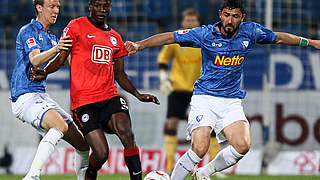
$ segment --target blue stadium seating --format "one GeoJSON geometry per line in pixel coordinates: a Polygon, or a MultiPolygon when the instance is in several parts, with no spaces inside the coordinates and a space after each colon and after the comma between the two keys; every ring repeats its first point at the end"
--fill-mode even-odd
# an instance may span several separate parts
{"type": "Polygon", "coordinates": [[[133,10],[134,4],[133,0],[126,0],[124,1],[113,1],[112,6],[111,16],[122,17],[128,16],[132,16],[133,14],[133,10]]]}
{"type": "Polygon", "coordinates": [[[135,41],[140,40],[144,38],[148,37],[156,33],[156,24],[152,23],[141,23],[137,24],[129,24],[127,27],[127,39],[130,40],[135,41]]]}
{"type": "Polygon", "coordinates": [[[161,19],[166,18],[170,16],[171,5],[169,0],[163,0],[159,1],[151,0],[142,0],[141,4],[141,8],[142,12],[150,18],[153,19],[161,19]]]}

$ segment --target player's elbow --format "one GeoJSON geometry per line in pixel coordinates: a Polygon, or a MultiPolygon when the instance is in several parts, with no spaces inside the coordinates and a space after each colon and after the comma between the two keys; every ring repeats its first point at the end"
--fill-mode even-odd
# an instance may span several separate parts
{"type": "Polygon", "coordinates": [[[36,61],[38,60],[35,58],[30,58],[30,62],[34,67],[38,67],[42,65],[40,61],[36,61]]]}

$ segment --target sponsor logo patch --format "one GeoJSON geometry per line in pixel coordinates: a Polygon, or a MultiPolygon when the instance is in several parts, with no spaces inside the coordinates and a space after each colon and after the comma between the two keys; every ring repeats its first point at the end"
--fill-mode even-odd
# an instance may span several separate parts
{"type": "Polygon", "coordinates": [[[224,54],[222,57],[218,55],[216,55],[214,62],[215,65],[224,66],[238,66],[242,64],[244,60],[244,57],[237,55],[232,56],[234,57],[226,57],[224,54]]]}
{"type": "Polygon", "coordinates": [[[185,29],[187,30],[180,30],[179,29],[178,34],[185,34],[189,32],[189,29],[185,29]]]}
{"type": "Polygon", "coordinates": [[[27,40],[27,44],[29,48],[31,48],[37,45],[35,39],[34,38],[30,38],[27,40]]]}
{"type": "Polygon", "coordinates": [[[223,46],[222,43],[217,43],[213,42],[212,45],[214,47],[222,47],[223,46]]]}
{"type": "Polygon", "coordinates": [[[111,60],[112,50],[113,52],[112,48],[111,48],[107,46],[98,45],[94,45],[92,49],[92,56],[91,58],[92,62],[96,63],[100,63],[109,64],[111,60]]]}
{"type": "Polygon", "coordinates": [[[97,36],[89,35],[88,33],[87,38],[93,38],[97,36]]]}

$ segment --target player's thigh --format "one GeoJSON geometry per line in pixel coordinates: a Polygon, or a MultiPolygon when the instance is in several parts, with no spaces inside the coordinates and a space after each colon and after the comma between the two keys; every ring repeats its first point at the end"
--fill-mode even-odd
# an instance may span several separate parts
{"type": "Polygon", "coordinates": [[[89,147],[82,134],[78,129],[74,123],[72,122],[69,126],[68,130],[65,134],[63,138],[66,141],[76,149],[80,151],[84,151],[89,150],[89,147]]]}
{"type": "Polygon", "coordinates": [[[129,113],[129,109],[125,99],[119,96],[114,97],[107,101],[108,102],[107,106],[104,107],[103,112],[107,112],[101,115],[103,120],[103,127],[107,133],[115,133],[118,135],[120,135],[126,132],[131,132],[131,121],[129,113]]]}
{"type": "Polygon", "coordinates": [[[120,134],[120,136],[125,133],[132,133],[129,131],[132,131],[132,126],[130,116],[126,113],[122,112],[118,112],[113,114],[112,115],[109,122],[109,126],[111,130],[119,136],[120,134]]]}
{"type": "Polygon", "coordinates": [[[192,98],[190,105],[190,112],[188,118],[188,122],[186,135],[186,139],[189,140],[191,139],[191,135],[195,129],[199,128],[200,127],[210,127],[210,131],[208,135],[210,138],[210,134],[212,130],[214,130],[215,125],[217,121],[219,118],[214,112],[211,108],[212,106],[209,104],[211,103],[205,95],[194,95],[192,98]]]}
{"type": "Polygon", "coordinates": [[[56,104],[50,101],[46,101],[46,93],[26,93],[28,94],[21,95],[16,102],[12,103],[12,111],[15,116],[22,121],[32,125],[33,127],[37,129],[39,133],[43,135],[45,133],[45,129],[47,130],[55,125],[54,123],[62,124],[61,127],[63,127],[63,121],[61,117],[57,111],[55,110],[56,108],[56,104]],[[55,121],[56,119],[56,122],[51,123],[48,121],[55,121]]]}
{"type": "Polygon", "coordinates": [[[99,160],[105,160],[105,159],[108,155],[109,150],[108,143],[103,130],[101,129],[96,129],[91,131],[85,135],[85,138],[88,144],[91,148],[94,153],[99,160]]]}
{"type": "Polygon", "coordinates": [[[49,109],[48,111],[44,113],[41,124],[41,127],[48,131],[51,128],[55,128],[59,130],[63,133],[66,133],[68,129],[68,125],[67,124],[59,113],[54,109],[49,109]]]}
{"type": "Polygon", "coordinates": [[[230,124],[226,127],[222,131],[227,140],[237,151],[242,151],[238,153],[246,153],[248,149],[249,150],[251,142],[250,132],[250,128],[248,122],[244,120],[238,120],[240,121],[236,121],[230,124]]]}
{"type": "MultiPolygon", "coordinates": [[[[249,127],[249,123],[247,119],[243,110],[241,99],[233,98],[216,98],[218,103],[217,106],[220,108],[217,108],[216,113],[218,113],[220,117],[215,126],[215,127],[217,134],[216,138],[217,138],[219,143],[226,141],[226,140],[231,141],[236,140],[233,138],[242,139],[244,134],[245,133],[242,133],[244,129],[250,129],[248,128],[242,128],[242,126],[245,127],[249,127]],[[231,135],[229,128],[233,129],[234,124],[238,124],[242,125],[241,129],[238,133],[239,137],[230,136],[231,135]],[[229,136],[227,137],[225,135],[226,130],[227,131],[229,132],[229,136]],[[238,122],[241,121],[243,122],[238,122]]],[[[234,131],[232,130],[231,130],[232,133],[234,131]]],[[[247,141],[242,141],[245,142],[247,141]]]]}
{"type": "Polygon", "coordinates": [[[210,126],[202,126],[193,130],[191,136],[191,143],[192,149],[198,156],[203,157],[207,151],[209,147],[210,143],[210,136],[212,129],[210,126]]]}
{"type": "Polygon", "coordinates": [[[102,129],[102,125],[101,122],[102,120],[100,116],[100,113],[102,113],[102,109],[99,107],[100,103],[91,103],[93,104],[88,104],[77,108],[72,110],[74,123],[76,124],[78,128],[82,133],[85,136],[92,131],[96,130],[97,129],[102,129]]]}

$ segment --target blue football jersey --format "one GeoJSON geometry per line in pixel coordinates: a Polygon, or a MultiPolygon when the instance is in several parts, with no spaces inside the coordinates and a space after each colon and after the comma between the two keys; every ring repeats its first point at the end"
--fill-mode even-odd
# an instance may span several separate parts
{"type": "MultiPolygon", "coordinates": [[[[45,92],[46,83],[46,79],[39,81],[33,81],[29,80],[29,76],[32,65],[29,58],[29,53],[35,49],[39,49],[40,52],[48,50],[55,46],[57,44],[58,40],[56,36],[49,32],[45,32],[41,24],[37,21],[33,19],[30,23],[22,27],[19,32],[16,39],[16,63],[11,79],[10,83],[11,93],[11,99],[14,103],[19,96],[26,93],[37,92],[45,92]]],[[[42,65],[42,69],[43,67],[46,65],[42,65]]]]}
{"type": "Polygon", "coordinates": [[[252,22],[244,22],[240,24],[238,33],[232,38],[227,38],[215,28],[220,22],[213,25],[206,25],[188,30],[175,31],[174,34],[175,41],[182,46],[187,46],[197,48],[201,48],[202,58],[202,64],[201,75],[194,85],[194,95],[209,95],[230,98],[245,98],[246,92],[240,88],[243,70],[243,63],[247,58],[248,53],[253,49],[255,44],[258,43],[263,44],[274,43],[277,38],[277,34],[259,24],[252,22]]]}

